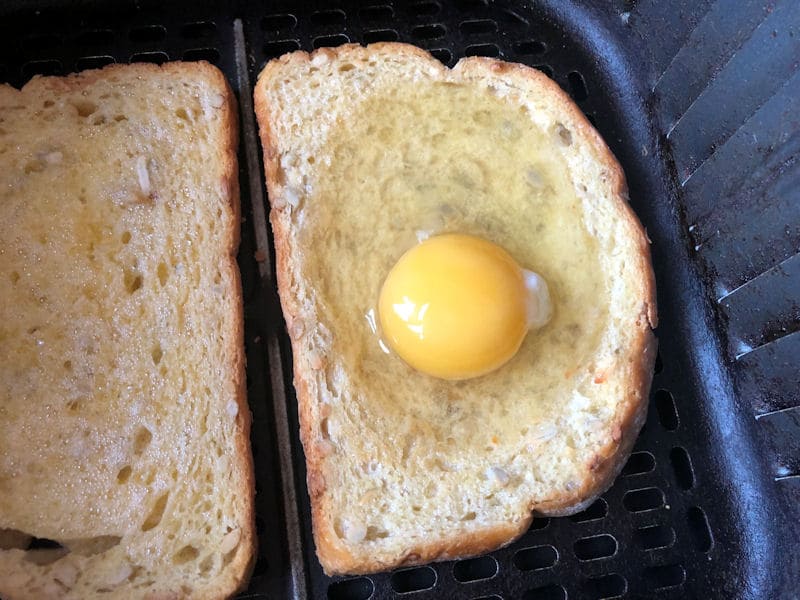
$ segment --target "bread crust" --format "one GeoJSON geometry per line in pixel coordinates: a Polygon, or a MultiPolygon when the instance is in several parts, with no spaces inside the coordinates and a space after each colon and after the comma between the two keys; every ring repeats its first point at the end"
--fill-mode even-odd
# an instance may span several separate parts
{"type": "Polygon", "coordinates": [[[245,588],[254,568],[257,548],[257,539],[255,535],[255,477],[252,452],[250,446],[250,433],[252,418],[247,398],[244,347],[244,310],[241,277],[237,262],[237,257],[241,233],[241,209],[237,159],[239,138],[239,122],[235,96],[227,80],[219,69],[202,60],[198,65],[209,73],[225,91],[225,124],[224,129],[226,144],[220,151],[225,160],[224,182],[228,191],[229,202],[233,215],[228,235],[229,239],[228,254],[225,265],[233,283],[235,312],[233,316],[233,330],[227,338],[232,341],[229,348],[232,358],[237,407],[236,464],[240,470],[239,476],[244,483],[242,491],[242,512],[245,524],[239,544],[243,544],[244,551],[239,551],[233,561],[233,578],[228,590],[222,589],[212,591],[217,594],[232,597],[245,588]]]}
{"type": "MultiPolygon", "coordinates": [[[[202,78],[222,92],[224,102],[222,108],[222,142],[218,149],[218,162],[224,166],[220,182],[232,215],[225,233],[227,249],[225,259],[220,266],[230,284],[232,313],[229,320],[229,330],[223,334],[228,343],[225,354],[231,363],[224,370],[231,375],[237,407],[234,443],[235,451],[234,463],[241,486],[236,491],[240,504],[239,513],[242,517],[240,548],[223,574],[224,578],[203,589],[195,591],[194,598],[213,598],[232,597],[246,587],[254,566],[257,540],[255,534],[255,478],[250,442],[251,415],[247,399],[245,372],[243,295],[237,256],[240,240],[241,211],[239,190],[238,165],[239,122],[235,96],[226,78],[218,68],[205,61],[191,62],[169,62],[162,65],[139,63],[129,65],[115,64],[58,77],[52,76],[36,76],[19,90],[7,85],[0,85],[0,101],[20,95],[33,88],[41,87],[53,93],[71,93],[99,80],[106,80],[118,73],[128,77],[132,74],[140,78],[158,74],[202,78]]],[[[27,595],[24,589],[10,589],[11,597],[27,595]]],[[[182,592],[177,590],[164,596],[175,597],[182,596],[182,592]]]]}
{"type": "Polygon", "coordinates": [[[595,159],[604,166],[607,174],[603,196],[609,199],[637,248],[633,269],[640,284],[641,311],[635,323],[636,333],[632,346],[626,354],[630,361],[607,374],[620,380],[628,395],[618,402],[616,414],[610,426],[611,438],[585,465],[586,477],[579,488],[530,504],[528,516],[516,522],[502,522],[415,543],[402,554],[387,560],[374,557],[366,560],[350,552],[333,530],[332,519],[319,499],[325,494],[326,484],[322,471],[322,455],[311,431],[315,425],[312,408],[315,399],[309,379],[308,365],[300,356],[300,348],[292,334],[294,320],[302,311],[293,294],[291,228],[280,216],[287,199],[283,197],[283,174],[278,153],[278,141],[271,125],[280,119],[280,107],[270,106],[262,87],[285,65],[310,62],[320,55],[328,59],[356,60],[379,54],[397,61],[407,58],[424,61],[433,73],[446,73],[447,69],[426,51],[407,44],[388,42],[362,47],[354,44],[320,49],[310,54],[301,51],[288,54],[268,63],[261,72],[254,93],[254,105],[260,129],[267,189],[272,207],[270,215],[276,249],[278,289],[294,352],[294,381],[297,393],[301,438],[306,456],[314,538],[318,557],[328,575],[378,572],[396,567],[477,555],[510,544],[526,532],[534,515],[557,516],[573,514],[587,507],[612,484],[627,459],[645,419],[657,343],[651,329],[657,326],[655,282],[650,262],[649,241],[643,228],[627,202],[627,187],[621,167],[603,140],[574,103],[558,85],[542,73],[529,67],[488,58],[464,58],[452,70],[452,74],[467,80],[477,80],[521,90],[535,89],[536,94],[549,96],[566,125],[591,145],[595,159]]]}

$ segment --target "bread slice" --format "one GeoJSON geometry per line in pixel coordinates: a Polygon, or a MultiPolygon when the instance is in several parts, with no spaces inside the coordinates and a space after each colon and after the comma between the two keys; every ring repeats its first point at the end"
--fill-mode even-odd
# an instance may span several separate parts
{"type": "Polygon", "coordinates": [[[485,58],[464,58],[450,71],[421,49],[392,43],[290,53],[265,65],[255,91],[276,249],[279,292],[290,336],[317,554],[327,574],[363,573],[477,554],[508,544],[527,530],[533,515],[564,515],[580,511],[608,488],[626,460],[645,418],[655,347],[656,304],[647,237],[628,204],[623,172],[601,138],[557,85],[535,69],[485,58]],[[516,357],[493,374],[453,383],[420,374],[381,348],[374,310],[382,282],[394,262],[420,238],[444,231],[481,235],[505,247],[522,265],[543,275],[553,293],[554,317],[546,327],[528,335],[516,357]]]}
{"type": "Polygon", "coordinates": [[[247,579],[254,552],[253,473],[249,442],[250,417],[244,389],[243,310],[236,256],[240,226],[236,152],[238,129],[233,95],[221,72],[206,63],[172,63],[164,65],[113,66],[66,77],[35,78],[21,90],[0,85],[0,357],[0,596],[4,598],[222,598],[233,594],[247,579]]]}

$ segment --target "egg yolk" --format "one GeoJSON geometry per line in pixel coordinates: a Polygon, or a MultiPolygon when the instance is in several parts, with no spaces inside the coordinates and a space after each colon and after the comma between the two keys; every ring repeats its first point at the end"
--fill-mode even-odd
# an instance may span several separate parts
{"type": "Polygon", "coordinates": [[[503,248],[482,238],[458,234],[446,234],[430,238],[407,251],[390,271],[380,293],[378,308],[382,334],[392,349],[412,367],[422,372],[448,380],[458,380],[480,376],[498,368],[514,356],[531,326],[540,326],[547,320],[550,311],[546,283],[534,273],[523,270],[503,248]]]}

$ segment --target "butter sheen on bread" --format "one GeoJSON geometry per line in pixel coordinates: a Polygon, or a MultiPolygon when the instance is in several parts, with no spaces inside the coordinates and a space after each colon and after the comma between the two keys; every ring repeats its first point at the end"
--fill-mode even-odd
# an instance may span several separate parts
{"type": "Polygon", "coordinates": [[[255,105],[261,132],[276,249],[279,292],[292,344],[302,439],[306,456],[314,535],[319,559],[328,574],[363,573],[480,553],[511,542],[526,530],[534,514],[560,515],[578,512],[609,487],[625,461],[644,420],[656,344],[651,329],[656,323],[654,283],[646,235],[628,205],[622,170],[597,133],[557,85],[534,69],[485,58],[464,59],[450,71],[422,50],[402,44],[379,44],[293,53],[266,64],[255,89],[255,105]],[[523,266],[543,275],[553,294],[554,317],[542,330],[529,334],[516,356],[499,370],[471,381],[447,382],[413,371],[397,357],[383,353],[367,322],[385,276],[398,257],[422,236],[447,232],[480,235],[504,247],[523,266]]]}
{"type": "Polygon", "coordinates": [[[237,122],[233,95],[221,72],[207,63],[170,63],[160,67],[149,65],[114,66],[61,78],[35,78],[21,90],[0,85],[0,451],[0,597],[5,598],[218,598],[230,596],[247,580],[254,553],[253,474],[249,443],[250,416],[245,397],[241,291],[235,257],[239,240],[239,204],[236,160],[237,122]],[[56,541],[64,548],[27,549],[33,537],[56,541]]]}

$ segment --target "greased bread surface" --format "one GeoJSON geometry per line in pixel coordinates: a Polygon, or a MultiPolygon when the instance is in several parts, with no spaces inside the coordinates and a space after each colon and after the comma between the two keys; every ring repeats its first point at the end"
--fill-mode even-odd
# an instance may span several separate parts
{"type": "Polygon", "coordinates": [[[220,71],[206,64],[114,67],[68,77],[34,79],[21,91],[0,87],[0,370],[0,596],[6,598],[179,597],[221,597],[232,594],[247,576],[253,549],[252,470],[248,439],[249,413],[244,399],[241,294],[235,255],[238,244],[239,213],[236,156],[237,126],[232,94],[220,71]],[[67,550],[24,552],[31,536],[58,541],[67,550]]]}
{"type": "Polygon", "coordinates": [[[525,530],[533,511],[551,515],[577,511],[605,489],[623,464],[643,420],[655,345],[649,327],[656,322],[652,278],[645,236],[624,201],[624,181],[617,164],[595,132],[556,85],[534,70],[484,59],[467,59],[450,71],[421,51],[397,43],[290,54],[267,65],[255,92],[276,243],[281,299],[293,345],[294,367],[318,555],[328,573],[363,572],[477,553],[509,542],[525,530]],[[526,340],[520,353],[500,370],[478,379],[450,384],[422,376],[381,351],[365,317],[376,302],[380,284],[394,261],[414,242],[418,232],[455,231],[482,235],[506,247],[522,265],[542,273],[554,290],[554,321],[526,340]]]}
{"type": "MultiPolygon", "coordinates": [[[[314,281],[322,322],[337,324],[330,348],[349,376],[352,401],[365,404],[363,409],[401,430],[405,419],[432,424],[436,441],[451,440],[441,451],[441,460],[476,461],[463,451],[477,443],[489,448],[503,438],[502,448],[526,445],[531,430],[550,427],[556,403],[571,391],[572,380],[564,375],[584,368],[595,353],[608,319],[608,307],[598,300],[608,294],[599,262],[597,242],[588,232],[561,154],[551,151],[552,145],[564,143],[558,133],[530,127],[528,115],[485,90],[437,82],[414,84],[402,81],[359,105],[347,123],[332,128],[327,153],[331,162],[320,167],[314,191],[320,202],[308,202],[303,210],[306,220],[298,242],[308,250],[299,257],[310,280],[314,281]],[[400,255],[417,242],[417,235],[457,232],[481,236],[507,248],[519,263],[542,274],[552,290],[556,312],[546,328],[528,335],[510,364],[479,379],[455,383],[420,374],[379,346],[379,334],[369,327],[383,280],[400,255]],[[350,177],[348,173],[372,173],[368,178],[350,177]]],[[[423,454],[431,449],[416,447],[414,452],[423,454]]],[[[492,456],[493,461],[511,458],[492,456]]],[[[328,422],[339,420],[333,413],[328,422]]]]}

